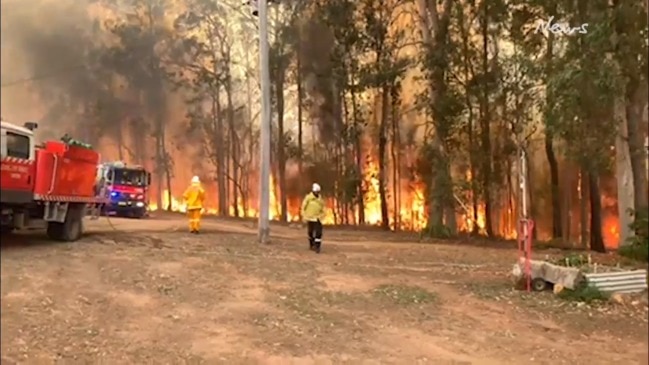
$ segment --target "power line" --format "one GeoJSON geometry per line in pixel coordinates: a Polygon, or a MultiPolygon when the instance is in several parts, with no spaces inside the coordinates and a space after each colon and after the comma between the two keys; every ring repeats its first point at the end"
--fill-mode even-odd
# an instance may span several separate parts
{"type": "Polygon", "coordinates": [[[88,68],[86,65],[78,65],[67,68],[63,68],[51,73],[33,76],[4,83],[0,84],[1,88],[9,87],[31,82],[38,81],[70,73],[79,70],[88,68]]]}

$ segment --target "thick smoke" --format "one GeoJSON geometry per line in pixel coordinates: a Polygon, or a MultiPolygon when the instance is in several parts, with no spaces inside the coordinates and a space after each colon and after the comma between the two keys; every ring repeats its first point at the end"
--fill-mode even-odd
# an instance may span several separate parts
{"type": "Polygon", "coordinates": [[[334,39],[331,29],[314,17],[302,25],[301,34],[300,55],[305,76],[306,92],[311,102],[311,107],[309,111],[310,117],[317,126],[322,143],[327,144],[334,143],[338,137],[342,122],[339,118],[340,102],[337,98],[337,93],[335,89],[333,73],[332,53],[334,48],[334,39]]]}
{"type": "MultiPolygon", "coordinates": [[[[91,66],[96,64],[93,59],[97,54],[97,48],[100,42],[98,21],[92,19],[88,12],[90,2],[84,0],[61,2],[30,0],[2,2],[2,116],[20,125],[25,119],[36,120],[54,135],[60,135],[73,130],[92,111],[98,107],[98,100],[106,98],[106,85],[91,66]]],[[[87,138],[91,137],[91,130],[86,129],[87,138]]]]}

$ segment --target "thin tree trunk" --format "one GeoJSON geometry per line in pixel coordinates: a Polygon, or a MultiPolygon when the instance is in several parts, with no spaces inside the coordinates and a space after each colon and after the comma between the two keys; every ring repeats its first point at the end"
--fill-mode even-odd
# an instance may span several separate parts
{"type": "MultiPolygon", "coordinates": [[[[468,114],[467,130],[469,155],[469,165],[470,179],[469,184],[470,188],[472,211],[472,220],[471,235],[479,235],[478,216],[478,186],[476,176],[476,168],[477,162],[474,144],[475,144],[475,119],[473,106],[471,100],[471,92],[468,86],[464,88],[465,103],[468,114]]],[[[463,71],[465,80],[469,80],[473,77],[470,66],[471,58],[469,51],[469,36],[466,29],[465,19],[463,11],[458,13],[460,25],[460,30],[462,42],[463,58],[463,71]]]]}
{"type": "Polygon", "coordinates": [[[647,104],[647,86],[646,79],[644,83],[640,83],[632,94],[632,98],[628,104],[627,114],[628,142],[630,153],[630,160],[633,179],[634,195],[634,205],[636,211],[648,210],[649,199],[648,196],[649,190],[647,178],[647,151],[644,145],[644,137],[647,132],[642,128],[643,122],[643,114],[647,104]]]}
{"type": "Polygon", "coordinates": [[[167,211],[172,211],[173,207],[172,188],[171,180],[172,176],[170,156],[167,151],[166,146],[166,134],[164,124],[162,121],[161,128],[161,134],[160,138],[162,158],[162,163],[166,185],[166,189],[167,199],[168,204],[166,208],[167,211]]]}
{"type": "MultiPolygon", "coordinates": [[[[247,148],[250,160],[249,161],[250,165],[254,163],[254,139],[252,113],[252,96],[250,71],[250,48],[246,46],[245,55],[246,69],[245,75],[247,104],[246,108],[247,112],[247,117],[248,129],[247,134],[249,139],[247,148]]],[[[250,179],[250,173],[242,173],[242,177],[244,182],[243,189],[242,203],[245,217],[248,217],[249,207],[250,179]]],[[[252,166],[248,166],[246,170],[249,172],[252,166]]]]}
{"type": "Polygon", "coordinates": [[[232,174],[231,176],[232,182],[233,212],[235,217],[239,217],[239,190],[240,186],[239,177],[239,155],[240,143],[235,126],[234,115],[234,107],[232,99],[232,83],[229,66],[228,65],[225,71],[226,75],[225,82],[226,82],[225,86],[226,98],[228,111],[227,115],[228,121],[228,127],[230,134],[230,138],[232,174]]]}
{"type": "Polygon", "coordinates": [[[552,211],[552,237],[555,239],[559,239],[563,237],[562,224],[561,196],[559,182],[559,173],[558,162],[554,152],[553,137],[549,131],[545,131],[545,151],[549,166],[550,172],[551,201],[552,211]]]}
{"type": "Polygon", "coordinates": [[[590,205],[591,209],[590,214],[590,249],[597,252],[605,253],[606,249],[604,243],[602,231],[602,211],[601,198],[599,184],[599,179],[596,173],[590,171],[588,174],[589,189],[590,205]]]}
{"type": "Polygon", "coordinates": [[[226,163],[225,158],[223,142],[223,123],[221,114],[220,89],[218,85],[212,96],[213,110],[214,110],[213,121],[215,124],[214,134],[215,142],[213,147],[215,150],[217,164],[216,169],[217,170],[218,208],[219,214],[223,216],[227,215],[227,210],[226,184],[227,184],[225,168],[226,163]]]}
{"type": "MultiPolygon", "coordinates": [[[[364,188],[363,188],[364,174],[362,148],[362,140],[361,138],[362,134],[358,104],[355,87],[353,85],[350,92],[351,93],[352,105],[353,128],[354,134],[354,152],[357,175],[357,198],[358,220],[358,224],[361,225],[365,224],[364,188]]],[[[351,75],[351,79],[353,83],[355,76],[355,72],[352,68],[351,75]]]]}
{"type": "MultiPolygon", "coordinates": [[[[489,86],[485,83],[482,87],[482,96],[481,105],[482,109],[481,128],[481,147],[483,151],[482,170],[482,183],[485,211],[485,229],[488,237],[494,237],[492,222],[492,203],[491,195],[492,163],[491,158],[492,154],[490,130],[491,115],[489,101],[489,86]]],[[[482,45],[482,61],[483,73],[486,75],[489,71],[488,45],[489,43],[488,27],[489,21],[489,2],[483,2],[483,13],[481,21],[482,45]]]]}
{"type": "Polygon", "coordinates": [[[514,189],[514,185],[512,182],[513,177],[512,175],[513,165],[510,159],[508,157],[507,162],[507,171],[506,175],[507,183],[507,209],[506,232],[509,233],[512,229],[516,227],[515,212],[515,204],[514,189]]]}
{"type": "Polygon", "coordinates": [[[285,70],[283,65],[278,65],[277,75],[275,90],[276,94],[277,118],[278,129],[277,148],[278,178],[279,182],[278,186],[281,212],[280,210],[280,221],[285,222],[288,220],[286,186],[286,167],[284,131],[284,82],[285,70]]]}
{"type": "MultiPolygon", "coordinates": [[[[298,130],[298,170],[299,176],[303,176],[303,154],[304,156],[303,147],[303,97],[302,72],[301,53],[299,47],[300,43],[298,40],[297,61],[296,71],[297,73],[296,77],[297,91],[297,108],[298,130]]],[[[299,213],[300,217],[300,222],[302,218],[300,209],[299,213]]]]}
{"type": "Polygon", "coordinates": [[[629,136],[627,129],[627,114],[625,102],[625,93],[620,93],[615,95],[614,106],[614,117],[617,127],[615,142],[617,194],[618,202],[618,218],[620,235],[618,245],[623,245],[628,243],[634,234],[630,226],[633,220],[631,213],[634,207],[634,194],[633,177],[628,140],[629,136]]]}
{"type": "MultiPolygon", "coordinates": [[[[563,237],[562,227],[563,223],[561,204],[561,193],[559,181],[559,171],[558,162],[554,150],[554,137],[550,129],[546,127],[544,143],[545,151],[549,166],[550,174],[551,202],[552,212],[552,238],[558,239],[563,237]]],[[[549,32],[547,43],[545,58],[545,70],[547,76],[553,74],[554,46],[554,34],[549,32]]],[[[549,7],[549,16],[556,17],[556,4],[553,0],[549,7]]],[[[546,105],[553,105],[553,95],[548,91],[546,95],[546,105]]],[[[549,124],[547,119],[554,117],[546,112],[545,118],[547,127],[549,124]]]]}
{"type": "Polygon", "coordinates": [[[572,214],[574,205],[572,196],[575,186],[574,181],[575,181],[574,177],[578,175],[571,171],[564,174],[564,182],[562,191],[563,193],[562,216],[563,218],[563,243],[572,243],[572,214]]]}
{"type": "Polygon", "coordinates": [[[398,91],[399,85],[393,85],[391,95],[392,112],[391,115],[391,140],[390,149],[392,164],[392,176],[393,222],[394,230],[397,231],[401,228],[400,215],[400,205],[399,198],[400,186],[399,169],[400,165],[399,156],[399,136],[398,117],[399,89],[398,91]]]}
{"type": "Polygon", "coordinates": [[[579,196],[580,204],[580,242],[582,248],[588,248],[588,243],[589,235],[588,222],[589,218],[588,207],[589,201],[587,197],[589,193],[588,175],[585,168],[582,168],[579,175],[579,188],[580,192],[579,196]]]}
{"type": "Polygon", "coordinates": [[[383,86],[381,94],[381,117],[379,126],[378,147],[378,170],[380,203],[381,213],[381,225],[383,229],[388,230],[390,229],[389,214],[386,193],[386,167],[387,123],[389,108],[389,90],[388,86],[383,86]]]}

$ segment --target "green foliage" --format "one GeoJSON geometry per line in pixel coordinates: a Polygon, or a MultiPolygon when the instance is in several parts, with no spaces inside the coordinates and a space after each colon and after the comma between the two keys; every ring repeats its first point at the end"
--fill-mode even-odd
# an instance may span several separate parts
{"type": "Polygon", "coordinates": [[[640,262],[649,262],[649,244],[645,238],[645,242],[633,242],[632,244],[623,246],[619,248],[618,253],[621,256],[640,262]]]}
{"type": "Polygon", "coordinates": [[[649,209],[643,209],[634,212],[634,220],[629,227],[635,232],[634,236],[629,238],[629,242],[625,245],[621,246],[618,251],[618,255],[642,262],[649,262],[649,209]]]}
{"type": "Polygon", "coordinates": [[[558,295],[560,298],[568,301],[581,302],[589,304],[605,302],[610,298],[610,294],[603,292],[596,288],[588,286],[584,283],[577,287],[573,290],[566,289],[561,291],[558,295]]]}
{"type": "Polygon", "coordinates": [[[633,212],[634,220],[630,226],[630,227],[636,234],[636,235],[632,242],[642,242],[646,243],[649,239],[649,209],[645,207],[645,208],[637,210],[633,212]]]}
{"type": "Polygon", "coordinates": [[[560,266],[571,267],[581,267],[589,263],[587,255],[571,253],[559,259],[555,260],[555,264],[560,266]]]}

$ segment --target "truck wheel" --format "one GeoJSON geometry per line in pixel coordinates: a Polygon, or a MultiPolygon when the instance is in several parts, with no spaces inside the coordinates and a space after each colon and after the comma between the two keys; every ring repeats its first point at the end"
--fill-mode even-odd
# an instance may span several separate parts
{"type": "Polygon", "coordinates": [[[536,278],[532,280],[531,285],[532,289],[535,291],[540,292],[545,290],[548,288],[548,284],[544,279],[540,278],[536,278]]]}
{"type": "Polygon", "coordinates": [[[66,242],[72,242],[80,239],[83,231],[83,224],[84,204],[71,204],[68,209],[68,210],[64,223],[52,222],[48,222],[47,230],[47,234],[50,239],[66,242]]]}

